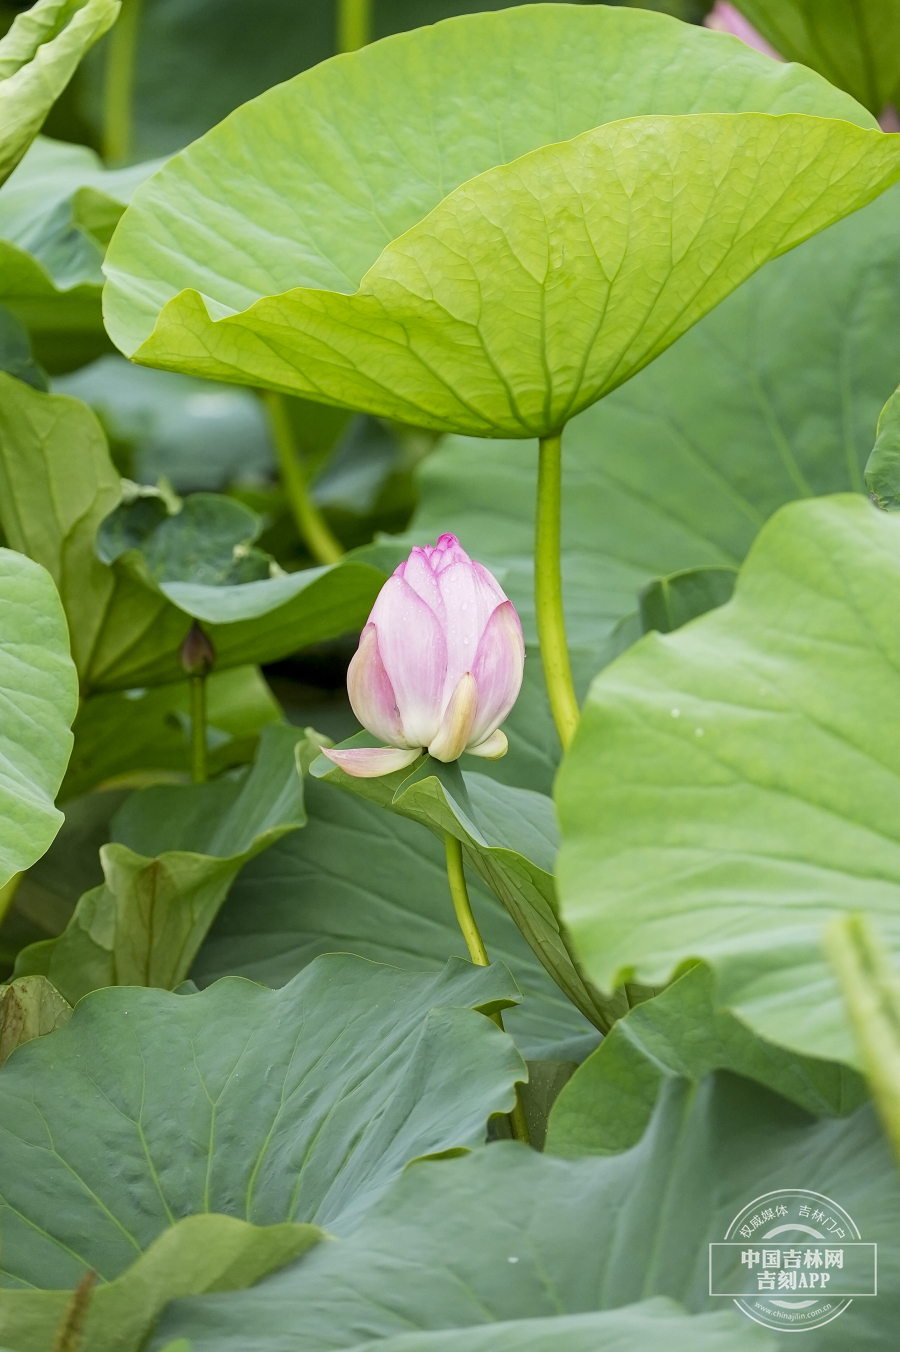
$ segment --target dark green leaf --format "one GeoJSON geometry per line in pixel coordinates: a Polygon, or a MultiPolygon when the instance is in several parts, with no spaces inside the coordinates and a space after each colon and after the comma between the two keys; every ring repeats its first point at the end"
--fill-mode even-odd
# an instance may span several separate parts
{"type": "Polygon", "coordinates": [[[730,1012],[717,1008],[714,977],[707,967],[699,963],[657,996],[638,1005],[617,1022],[598,1049],[580,1067],[562,1091],[550,1118],[547,1148],[552,1153],[570,1157],[616,1153],[637,1144],[647,1127],[663,1081],[677,1075],[697,1081],[712,1070],[727,1069],[767,1086],[816,1116],[841,1116],[857,1109],[867,1096],[864,1083],[855,1072],[839,1064],[796,1055],[758,1037],[730,1012]]]}
{"type": "MultiPolygon", "coordinates": [[[[242,869],[190,973],[201,986],[229,973],[280,987],[321,953],[346,950],[371,960],[417,971],[439,971],[449,956],[468,957],[448,891],[444,845],[420,825],[310,778],[305,785],[305,801],[309,819],[304,830],[290,835],[242,869]]],[[[480,880],[470,879],[470,896],[489,957],[508,966],[524,996],[522,1004],[504,1014],[504,1025],[525,1057],[581,1060],[596,1044],[598,1034],[553,982],[503,907],[480,880]]]]}
{"type": "Polygon", "coordinates": [[[193,1213],[217,1211],[260,1225],[306,1220],[345,1233],[414,1156],[476,1145],[484,1139],[487,1117],[512,1107],[514,1082],[525,1078],[525,1066],[509,1039],[476,1010],[504,1008],[519,996],[503,966],[480,969],[453,959],[439,975],[406,973],[346,955],[323,956],[278,992],[231,977],[196,995],[116,988],[97,991],[80,1002],[65,1029],[20,1048],[0,1073],[0,1207],[5,1285],[71,1288],[89,1266],[105,1281],[119,1276],[168,1226],[193,1213]]]}
{"type": "Polygon", "coordinates": [[[27,331],[15,316],[4,306],[0,305],[0,370],[5,371],[35,388],[44,391],[48,388],[47,375],[34,359],[27,331]]]}
{"type": "Polygon", "coordinates": [[[661,633],[671,632],[698,616],[727,602],[733,593],[737,572],[735,568],[720,566],[708,566],[681,571],[656,580],[642,590],[639,597],[639,611],[644,632],[655,630],[661,633]]]}
{"type": "MultiPolygon", "coordinates": [[[[188,1336],[195,1352],[231,1352],[250,1345],[262,1352],[291,1346],[292,1352],[317,1352],[324,1347],[400,1352],[407,1337],[418,1352],[429,1347],[425,1332],[465,1330],[437,1347],[553,1347],[535,1328],[534,1343],[514,1341],[524,1326],[517,1322],[511,1339],[492,1345],[489,1334],[508,1321],[544,1321],[547,1333],[570,1317],[663,1296],[679,1302],[695,1317],[681,1336],[701,1338],[709,1312],[733,1321],[727,1345],[794,1348],[795,1330],[768,1337],[724,1301],[709,1297],[709,1242],[723,1239],[736,1212],[764,1193],[781,1188],[816,1190],[845,1206],[868,1242],[877,1242],[882,1281],[878,1298],[854,1300],[840,1319],[815,1330],[815,1345],[827,1352],[860,1348],[893,1352],[899,1302],[890,1277],[900,1260],[900,1179],[868,1105],[846,1120],[820,1121],[749,1081],[722,1072],[695,1085],[672,1079],[663,1090],[652,1123],[640,1144],[624,1155],[568,1162],[529,1151],[513,1143],[497,1143],[461,1159],[417,1165],[400,1178],[353,1235],[338,1244],[320,1247],[255,1291],[176,1302],[162,1319],[157,1346],[176,1336],[188,1336]]],[[[612,1345],[627,1349],[668,1346],[666,1338],[639,1334],[612,1345]]]]}

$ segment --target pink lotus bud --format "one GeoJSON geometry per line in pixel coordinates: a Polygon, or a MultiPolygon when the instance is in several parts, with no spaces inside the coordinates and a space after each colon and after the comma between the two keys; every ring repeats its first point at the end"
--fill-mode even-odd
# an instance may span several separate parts
{"type": "Polygon", "coordinates": [[[425,749],[438,760],[451,763],[464,752],[493,759],[506,753],[507,741],[499,726],[509,713],[519,693],[524,669],[524,644],[518,614],[489,570],[469,558],[453,534],[444,534],[434,546],[415,547],[380,591],[348,671],[348,692],[353,710],[363,727],[389,744],[385,747],[323,751],[350,775],[373,778],[409,766],[425,749]]]}
{"type": "Polygon", "coordinates": [[[716,0],[714,7],[704,20],[704,26],[736,36],[748,46],[776,60],[783,60],[782,56],[771,46],[734,5],[725,0],[716,0]]]}

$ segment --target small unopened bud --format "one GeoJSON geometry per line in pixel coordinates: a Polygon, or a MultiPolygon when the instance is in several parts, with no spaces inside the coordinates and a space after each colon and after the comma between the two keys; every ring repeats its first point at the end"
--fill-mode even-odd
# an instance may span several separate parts
{"type": "Polygon", "coordinates": [[[214,665],[216,657],[214,646],[200,625],[195,621],[182,643],[180,651],[180,660],[182,668],[187,676],[200,677],[208,675],[214,665]]]}

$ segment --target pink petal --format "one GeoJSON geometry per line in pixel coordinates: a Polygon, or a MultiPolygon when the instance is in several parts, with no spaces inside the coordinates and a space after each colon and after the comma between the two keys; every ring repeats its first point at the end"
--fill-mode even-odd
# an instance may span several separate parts
{"type": "Polygon", "coordinates": [[[435,572],[439,573],[456,563],[471,564],[470,558],[459,542],[456,536],[449,532],[440,536],[431,554],[431,565],[435,572]]]}
{"type": "Polygon", "coordinates": [[[444,701],[448,700],[466,671],[473,671],[476,653],[486,627],[498,604],[492,578],[489,583],[483,575],[488,572],[468,562],[454,564],[437,575],[437,579],[443,598],[446,617],[445,628],[447,648],[447,666],[443,692],[444,701]]]}
{"type": "Polygon", "coordinates": [[[351,706],[355,715],[365,729],[395,747],[408,748],[397,707],[394,691],[386,672],[379,652],[376,625],[368,623],[362,633],[358,649],[349,665],[347,676],[347,688],[351,706]]]}
{"type": "Polygon", "coordinates": [[[428,747],[429,752],[435,759],[445,762],[451,762],[458,759],[469,740],[478,705],[478,689],[471,673],[466,673],[456,687],[449,702],[439,731],[428,747]]]}
{"type": "Polygon", "coordinates": [[[369,778],[378,777],[401,770],[414,762],[423,753],[421,748],[401,750],[390,747],[382,748],[363,748],[336,750],[321,747],[321,752],[352,777],[369,778]]]}
{"type": "Polygon", "coordinates": [[[492,760],[501,759],[508,751],[508,740],[504,732],[498,728],[484,741],[478,745],[465,748],[468,754],[492,760]]]}
{"type": "Polygon", "coordinates": [[[443,625],[445,617],[445,608],[440,589],[428,557],[423,549],[413,548],[405,566],[404,580],[428,605],[443,625]]]}
{"type": "Polygon", "coordinates": [[[388,679],[393,689],[400,720],[407,745],[427,746],[439,729],[444,706],[443,692],[447,661],[447,647],[442,626],[429,606],[403,578],[391,577],[381,590],[371,613],[370,622],[376,626],[379,652],[388,679]]]}
{"type": "Polygon", "coordinates": [[[478,689],[478,711],[470,739],[474,746],[483,742],[507,717],[519,693],[524,672],[524,643],[519,618],[511,602],[506,601],[494,610],[481,638],[472,670],[478,689]]]}

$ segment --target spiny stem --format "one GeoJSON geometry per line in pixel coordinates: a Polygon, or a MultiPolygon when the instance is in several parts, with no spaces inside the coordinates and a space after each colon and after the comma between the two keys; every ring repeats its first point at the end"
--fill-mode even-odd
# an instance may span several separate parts
{"type": "Polygon", "coordinates": [[[581,716],[572,678],[564,621],[560,551],[561,529],[561,434],[542,438],[540,442],[536,523],[535,564],[535,599],[537,626],[546,685],[552,714],[564,751],[568,749],[581,716]]]}
{"type": "Polygon", "coordinates": [[[193,783],[205,783],[207,779],[207,694],[206,687],[207,677],[203,675],[190,676],[191,716],[191,777],[193,783]]]}
{"type": "Polygon", "coordinates": [[[338,51],[342,53],[358,50],[368,44],[371,40],[372,0],[338,0],[337,29],[337,41],[338,51]]]}
{"type": "MultiPolygon", "coordinates": [[[[472,911],[465,876],[461,842],[448,832],[445,836],[445,845],[448,880],[457,919],[473,964],[484,967],[489,965],[489,959],[472,911]]],[[[530,1144],[527,1124],[519,1090],[517,1085],[515,1106],[509,1116],[510,1125],[514,1139],[530,1144]]],[[[500,1029],[504,1030],[502,1015],[498,1011],[489,1016],[500,1029]]]]}
{"type": "Polygon", "coordinates": [[[117,165],[126,163],[132,154],[135,57],[142,0],[123,0],[120,15],[110,34],[105,79],[103,119],[103,155],[108,164],[117,165]]]}
{"type": "Polygon", "coordinates": [[[343,556],[344,550],[329,528],[311,496],[291,426],[284,395],[273,391],[261,391],[267,407],[283,486],[288,498],[300,537],[318,563],[329,564],[338,562],[343,556]]]}

